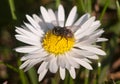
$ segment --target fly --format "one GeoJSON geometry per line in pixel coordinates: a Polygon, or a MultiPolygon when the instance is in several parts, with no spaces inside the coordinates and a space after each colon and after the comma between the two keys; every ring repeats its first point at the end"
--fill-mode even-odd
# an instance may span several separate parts
{"type": "Polygon", "coordinates": [[[73,36],[73,34],[71,30],[69,29],[66,28],[68,27],[61,27],[57,26],[53,28],[52,33],[58,36],[59,36],[63,37],[67,39],[68,38],[72,38],[73,36]]]}
{"type": "MultiPolygon", "coordinates": [[[[61,27],[57,26],[53,28],[52,33],[57,36],[61,36],[61,37],[60,41],[63,37],[67,40],[68,43],[68,38],[72,38],[73,36],[73,34],[71,30],[66,27],[61,27]]],[[[56,44],[59,42],[58,40],[56,44]]]]}

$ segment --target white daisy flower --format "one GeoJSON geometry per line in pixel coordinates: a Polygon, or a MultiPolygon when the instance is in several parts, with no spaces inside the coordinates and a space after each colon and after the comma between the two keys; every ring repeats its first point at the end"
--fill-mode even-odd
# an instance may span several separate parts
{"type": "Polygon", "coordinates": [[[59,5],[58,9],[59,10],[55,12],[51,9],[46,10],[42,5],[40,9],[42,16],[38,16],[34,13],[32,17],[28,15],[26,15],[26,17],[29,22],[28,24],[24,22],[24,26],[18,27],[17,26],[15,31],[19,34],[15,34],[16,39],[22,42],[27,44],[27,46],[20,47],[15,49],[16,51],[21,53],[25,53],[25,55],[20,60],[25,62],[20,66],[20,69],[24,69],[26,71],[28,70],[35,65],[39,63],[40,63],[40,65],[37,72],[38,72],[39,76],[39,82],[43,79],[46,74],[48,70],[53,73],[55,73],[59,70],[60,76],[62,80],[63,78],[64,80],[66,71],[67,69],[74,80],[76,76],[75,69],[80,67],[81,66],[82,66],[90,70],[92,70],[92,68],[90,64],[92,62],[88,59],[98,59],[98,55],[103,56],[107,54],[102,50],[94,43],[99,42],[106,41],[107,39],[99,37],[101,36],[101,34],[105,31],[102,29],[97,29],[100,25],[100,21],[96,20],[95,22],[95,16],[90,17],[90,15],[89,14],[85,14],[77,20],[76,19],[77,11],[77,7],[75,6],[73,7],[65,22],[65,13],[64,9],[62,5],[59,5]]]}

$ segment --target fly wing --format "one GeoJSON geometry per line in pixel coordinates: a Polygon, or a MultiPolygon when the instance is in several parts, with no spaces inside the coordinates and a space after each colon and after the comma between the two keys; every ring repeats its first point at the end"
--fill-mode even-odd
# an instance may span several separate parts
{"type": "Polygon", "coordinates": [[[72,32],[73,33],[77,31],[78,28],[79,30],[79,27],[77,26],[67,26],[66,28],[71,30],[72,32]]]}

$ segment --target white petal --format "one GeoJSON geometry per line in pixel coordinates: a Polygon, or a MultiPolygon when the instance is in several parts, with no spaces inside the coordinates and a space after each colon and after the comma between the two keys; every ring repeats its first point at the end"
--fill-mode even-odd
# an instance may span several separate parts
{"type": "MultiPolygon", "coordinates": [[[[71,50],[71,52],[69,52],[69,55],[72,57],[79,58],[84,58],[84,56],[80,55],[77,53],[71,50]]],[[[73,58],[71,58],[71,59],[72,59],[73,58]]]]}
{"type": "Polygon", "coordinates": [[[32,38],[39,39],[40,37],[29,31],[25,29],[19,27],[18,26],[16,30],[20,31],[21,32],[23,33],[19,33],[30,38],[32,38]]]}
{"type": "Polygon", "coordinates": [[[72,78],[75,79],[76,77],[76,73],[74,67],[70,67],[72,68],[69,70],[68,70],[72,78]]]}
{"type": "Polygon", "coordinates": [[[51,23],[51,19],[46,9],[42,6],[40,8],[42,16],[43,16],[43,18],[47,25],[49,29],[55,28],[54,27],[51,23]]]}
{"type": "Polygon", "coordinates": [[[88,28],[89,29],[87,29],[79,35],[78,34],[77,39],[79,39],[84,36],[91,36],[89,35],[93,34],[94,31],[100,26],[100,22],[98,21],[96,21],[92,23],[88,28]]]}
{"type": "Polygon", "coordinates": [[[92,46],[81,46],[80,44],[79,48],[86,50],[87,50],[96,54],[101,55],[106,55],[106,53],[102,50],[92,46]]]}
{"type": "Polygon", "coordinates": [[[39,29],[41,29],[37,22],[35,22],[33,18],[28,15],[26,15],[26,17],[31,24],[32,24],[34,28],[40,32],[42,31],[39,29]]]}
{"type": "Polygon", "coordinates": [[[44,61],[49,62],[53,59],[54,59],[54,55],[53,54],[49,54],[49,56],[47,56],[44,60],[44,61]]]}
{"type": "Polygon", "coordinates": [[[85,58],[82,59],[82,60],[88,63],[92,63],[89,59],[85,58]]]}
{"type": "Polygon", "coordinates": [[[43,62],[38,69],[37,73],[39,74],[43,72],[41,71],[44,71],[46,68],[48,64],[48,62],[43,62]]]}
{"type": "Polygon", "coordinates": [[[41,58],[41,56],[33,54],[31,55],[27,55],[23,56],[20,60],[22,61],[34,59],[41,58]]]}
{"type": "Polygon", "coordinates": [[[79,49],[74,48],[71,50],[79,55],[84,56],[92,56],[96,54],[93,53],[85,50],[81,50],[79,49]]]}
{"type": "Polygon", "coordinates": [[[39,29],[39,31],[35,29],[32,25],[29,24],[24,22],[25,25],[30,31],[39,36],[43,36],[44,33],[42,29],[39,29]]]}
{"type": "Polygon", "coordinates": [[[65,27],[66,26],[71,26],[73,23],[75,19],[77,8],[75,5],[70,12],[66,21],[65,27]]]}
{"type": "Polygon", "coordinates": [[[51,20],[51,22],[55,25],[53,26],[57,26],[58,25],[58,21],[55,14],[52,9],[48,9],[48,12],[50,16],[51,20]]]}
{"type": "Polygon", "coordinates": [[[59,5],[58,10],[58,22],[60,27],[64,27],[65,16],[64,9],[62,5],[59,5]]]}
{"type": "MultiPolygon", "coordinates": [[[[101,35],[104,31],[101,29],[95,31],[90,35],[88,35],[84,33],[84,37],[83,37],[79,39],[79,37],[77,41],[76,39],[77,43],[78,44],[85,45],[89,45],[93,43],[97,42],[97,41],[101,35]],[[87,35],[87,36],[86,37],[86,35],[87,35]]],[[[106,40],[105,38],[103,41],[106,40]]],[[[82,33],[82,35],[83,35],[83,34],[82,33]]]]}
{"type": "Polygon", "coordinates": [[[30,60],[25,61],[19,68],[22,69],[26,67],[30,62],[30,60]]]}
{"type": "Polygon", "coordinates": [[[60,76],[63,81],[65,78],[65,68],[60,67],[60,76]]]}
{"type": "MultiPolygon", "coordinates": [[[[42,45],[41,48],[35,51],[30,53],[31,54],[38,54],[42,56],[42,55],[46,55],[46,56],[50,53],[46,52],[46,49],[45,51],[43,47],[42,49],[42,45]],[[42,53],[42,54],[41,55],[41,53],[42,53]]],[[[37,45],[37,47],[38,47],[38,46],[37,45]]]]}
{"type": "Polygon", "coordinates": [[[34,20],[39,24],[39,22],[42,22],[42,20],[38,15],[34,14],[32,15],[34,20]]]}
{"type": "Polygon", "coordinates": [[[14,49],[18,52],[25,53],[29,53],[37,50],[41,48],[34,46],[24,46],[22,47],[21,47],[14,49]]]}
{"type": "Polygon", "coordinates": [[[105,38],[98,38],[96,42],[100,42],[107,41],[109,40],[105,38]]]}
{"type": "Polygon", "coordinates": [[[76,26],[67,26],[67,28],[71,30],[73,34],[80,28],[76,26]]]}
{"type": "Polygon", "coordinates": [[[74,60],[71,58],[71,56],[72,54],[68,56],[66,56],[66,58],[72,67],[79,68],[80,67],[78,63],[74,60]]]}
{"type": "Polygon", "coordinates": [[[85,22],[87,21],[90,16],[90,14],[86,13],[88,14],[85,14],[78,19],[75,23],[74,26],[80,26],[85,22]]]}
{"type": "Polygon", "coordinates": [[[38,63],[39,63],[44,59],[38,58],[40,59],[34,59],[30,60],[30,62],[27,66],[24,71],[27,71],[31,68],[38,63]]]}
{"type": "Polygon", "coordinates": [[[90,59],[98,59],[100,58],[96,55],[90,56],[91,55],[87,56],[88,55],[84,56],[90,59]]]}
{"type": "MultiPolygon", "coordinates": [[[[45,33],[48,29],[48,28],[46,24],[40,17],[35,14],[33,14],[33,17],[35,20],[40,26],[40,30],[43,30],[45,33]]],[[[40,32],[39,31],[39,33],[40,33],[40,32]]]]}
{"type": "MultiPolygon", "coordinates": [[[[88,38],[83,40],[84,41],[78,40],[80,41],[76,44],[85,45],[90,45],[96,42],[98,37],[100,36],[93,36],[95,37],[89,36],[88,38]]],[[[83,38],[84,38],[84,37],[83,36],[83,38]]]]}
{"type": "Polygon", "coordinates": [[[93,17],[92,17],[85,22],[75,33],[75,35],[76,39],[80,38],[79,39],[85,35],[83,34],[82,36],[82,33],[84,33],[94,21],[95,19],[94,15],[93,17]]]}
{"type": "Polygon", "coordinates": [[[23,28],[17,27],[16,32],[20,33],[18,34],[18,35],[14,35],[19,37],[19,36],[27,37],[29,39],[33,40],[33,41],[40,41],[40,39],[42,37],[36,35],[30,31],[25,29],[22,29],[23,28]],[[19,34],[21,34],[21,35],[19,35],[19,34]],[[19,31],[19,32],[18,32],[19,31]]]}
{"type": "Polygon", "coordinates": [[[32,45],[40,46],[41,44],[39,39],[31,38],[25,37],[27,36],[19,35],[15,35],[16,39],[22,42],[32,45]]]}
{"type": "Polygon", "coordinates": [[[18,29],[17,28],[23,29],[20,27],[15,27],[16,29],[14,30],[19,34],[24,35],[26,34],[22,31],[18,29]]]}
{"type": "Polygon", "coordinates": [[[21,61],[30,60],[28,59],[33,59],[44,58],[48,56],[48,52],[47,54],[44,50],[40,49],[39,53],[32,53],[25,55],[21,58],[21,61]],[[41,55],[41,53],[42,53],[42,54],[41,55]]]}
{"type": "Polygon", "coordinates": [[[44,69],[39,75],[39,81],[43,81],[42,80],[46,74],[48,70],[49,69],[44,69]]]}
{"type": "Polygon", "coordinates": [[[63,68],[65,68],[66,64],[65,59],[66,61],[65,56],[58,56],[58,65],[63,68]]]}
{"type": "Polygon", "coordinates": [[[105,32],[104,31],[103,29],[99,29],[95,31],[91,34],[91,37],[97,36],[101,36],[101,34],[105,32]]]}
{"type": "Polygon", "coordinates": [[[90,70],[92,70],[92,68],[90,64],[85,61],[81,59],[75,58],[73,58],[74,60],[84,67],[90,70]]]}
{"type": "Polygon", "coordinates": [[[58,57],[54,57],[50,62],[49,66],[50,72],[55,73],[56,73],[58,69],[57,58],[58,57]]]}
{"type": "Polygon", "coordinates": [[[94,22],[93,22],[89,28],[87,28],[89,29],[84,32],[85,35],[89,35],[95,31],[101,24],[100,25],[100,21],[96,21],[94,22]]]}
{"type": "Polygon", "coordinates": [[[66,60],[65,62],[66,64],[65,68],[69,70],[70,69],[72,65],[69,63],[67,59],[66,60]]]}
{"type": "Polygon", "coordinates": [[[58,64],[60,67],[70,69],[71,66],[66,57],[66,55],[62,55],[64,56],[58,56],[58,64]]]}
{"type": "Polygon", "coordinates": [[[71,64],[70,64],[68,59],[66,58],[70,55],[67,53],[65,53],[64,59],[66,67],[65,65],[65,67],[69,70],[71,68],[71,64]]]}

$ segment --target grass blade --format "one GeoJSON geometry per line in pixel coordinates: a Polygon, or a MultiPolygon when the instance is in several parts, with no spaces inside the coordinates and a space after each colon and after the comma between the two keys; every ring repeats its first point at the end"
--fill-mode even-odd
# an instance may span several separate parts
{"type": "MultiPolygon", "coordinates": [[[[25,74],[22,70],[19,69],[19,71],[20,79],[22,83],[20,84],[29,84],[28,81],[28,80],[25,74]]],[[[19,59],[18,61],[18,65],[21,65],[21,61],[19,59]]]]}
{"type": "Polygon", "coordinates": [[[14,20],[17,20],[17,17],[15,13],[16,12],[15,7],[14,0],[9,0],[9,4],[12,16],[13,21],[14,20]]]}
{"type": "Polygon", "coordinates": [[[118,18],[120,22],[120,5],[118,1],[119,0],[116,0],[117,12],[118,18]]]}
{"type": "Polygon", "coordinates": [[[60,3],[60,0],[56,0],[56,7],[57,9],[60,3]]]}
{"type": "Polygon", "coordinates": [[[31,68],[28,72],[28,74],[32,84],[38,84],[38,81],[36,72],[34,68],[31,68]]]}
{"type": "Polygon", "coordinates": [[[100,21],[101,21],[104,15],[109,4],[109,1],[111,0],[106,0],[105,6],[104,7],[100,16],[100,21]]]}

